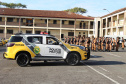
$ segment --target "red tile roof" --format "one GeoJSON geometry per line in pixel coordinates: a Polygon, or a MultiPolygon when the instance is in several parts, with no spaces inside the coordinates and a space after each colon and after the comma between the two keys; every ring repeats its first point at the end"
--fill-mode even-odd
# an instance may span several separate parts
{"type": "Polygon", "coordinates": [[[56,18],[62,18],[77,19],[88,19],[92,20],[95,18],[91,17],[88,17],[73,13],[69,13],[65,11],[56,11],[42,10],[32,10],[22,9],[18,9],[4,8],[0,8],[0,15],[4,15],[17,16],[21,16],[36,17],[41,17],[56,18]]]}
{"type": "Polygon", "coordinates": [[[124,11],[126,10],[126,6],[125,8],[122,8],[113,12],[106,15],[102,16],[103,17],[101,18],[106,17],[113,14],[124,11]]]}

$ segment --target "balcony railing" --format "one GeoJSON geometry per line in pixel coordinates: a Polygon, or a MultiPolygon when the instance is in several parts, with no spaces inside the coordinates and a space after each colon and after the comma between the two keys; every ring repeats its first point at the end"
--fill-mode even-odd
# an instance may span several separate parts
{"type": "Polygon", "coordinates": [[[4,21],[0,21],[0,25],[5,25],[5,22],[4,21]]]}
{"type": "Polygon", "coordinates": [[[35,23],[35,26],[38,27],[47,27],[47,24],[43,23],[35,23]]]}
{"type": "Polygon", "coordinates": [[[111,27],[111,22],[108,22],[108,23],[107,27],[111,27]]]}
{"type": "Polygon", "coordinates": [[[122,26],[124,24],[124,20],[120,20],[119,22],[119,26],[122,26]]]}
{"type": "Polygon", "coordinates": [[[63,23],[62,28],[74,28],[74,25],[70,25],[64,24],[63,23]]]}
{"type": "Polygon", "coordinates": [[[58,27],[59,29],[60,25],[61,24],[55,24],[49,23],[48,26],[51,27],[58,27]]]}
{"type": "Polygon", "coordinates": [[[19,22],[7,22],[6,24],[8,25],[19,26],[19,22]]]}
{"type": "Polygon", "coordinates": [[[113,25],[114,27],[117,26],[117,21],[113,22],[113,25]]]}

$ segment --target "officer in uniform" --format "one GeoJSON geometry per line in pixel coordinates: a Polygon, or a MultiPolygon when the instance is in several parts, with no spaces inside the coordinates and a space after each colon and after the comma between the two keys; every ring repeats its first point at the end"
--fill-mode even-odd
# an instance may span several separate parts
{"type": "Polygon", "coordinates": [[[66,36],[64,42],[67,43],[67,39],[66,36]]]}
{"type": "Polygon", "coordinates": [[[116,42],[116,41],[113,37],[113,44],[112,42],[113,47],[112,45],[113,49],[111,50],[115,50],[116,42]]]}
{"type": "Polygon", "coordinates": [[[117,37],[116,46],[116,51],[118,51],[119,45],[119,37],[117,37]]]}
{"type": "Polygon", "coordinates": [[[97,39],[95,38],[93,43],[94,45],[93,44],[94,47],[94,51],[96,51],[96,47],[97,39]]]}
{"type": "Polygon", "coordinates": [[[109,46],[109,39],[107,37],[106,42],[106,51],[108,51],[108,46],[109,48],[108,44],[109,46]]]}
{"type": "Polygon", "coordinates": [[[70,41],[70,44],[73,44],[73,36],[70,41]]]}
{"type": "Polygon", "coordinates": [[[94,37],[92,40],[91,46],[91,50],[94,50],[94,37]]]}
{"type": "Polygon", "coordinates": [[[70,44],[70,38],[68,36],[67,43],[70,44]]]}
{"type": "Polygon", "coordinates": [[[73,44],[77,45],[76,44],[76,40],[77,42],[76,37],[77,36],[75,36],[73,44]]]}
{"type": "Polygon", "coordinates": [[[105,38],[103,36],[102,45],[102,50],[103,52],[106,45],[105,38]]]}
{"type": "Polygon", "coordinates": [[[101,38],[99,36],[98,45],[98,49],[100,52],[101,46],[101,38]]]}
{"type": "Polygon", "coordinates": [[[112,47],[112,38],[110,38],[109,41],[109,50],[111,53],[112,47]]]}
{"type": "Polygon", "coordinates": [[[122,49],[124,49],[124,48],[125,44],[124,46],[125,41],[123,37],[122,38],[122,49]]]}

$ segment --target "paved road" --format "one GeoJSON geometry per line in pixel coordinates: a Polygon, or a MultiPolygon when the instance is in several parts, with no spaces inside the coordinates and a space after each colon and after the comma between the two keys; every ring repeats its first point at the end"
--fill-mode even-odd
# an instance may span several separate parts
{"type": "Polygon", "coordinates": [[[20,67],[16,64],[15,60],[7,60],[2,58],[2,53],[6,50],[5,47],[0,47],[0,84],[126,84],[126,49],[124,50],[120,50],[120,52],[91,52],[91,56],[90,60],[81,62],[78,66],[70,66],[63,62],[50,62],[46,63],[40,62],[32,62],[30,66],[26,67],[20,67]]]}

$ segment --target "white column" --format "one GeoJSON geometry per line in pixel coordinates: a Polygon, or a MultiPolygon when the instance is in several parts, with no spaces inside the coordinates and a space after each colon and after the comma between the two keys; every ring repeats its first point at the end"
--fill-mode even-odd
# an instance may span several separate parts
{"type": "Polygon", "coordinates": [[[76,20],[75,18],[74,27],[74,37],[77,35],[75,34],[76,32],[76,20]]]}
{"type": "Polygon", "coordinates": [[[126,10],[124,13],[124,21],[123,26],[124,24],[123,29],[123,35],[126,35],[126,25],[125,27],[126,23],[126,10]]]}
{"type": "Polygon", "coordinates": [[[35,17],[33,20],[33,34],[35,34],[35,29],[34,31],[35,23],[35,17]]]}
{"type": "Polygon", "coordinates": [[[119,27],[118,29],[119,23],[119,14],[117,14],[117,22],[116,31],[116,35],[119,35],[119,27]]]}
{"type": "Polygon", "coordinates": [[[60,20],[60,39],[61,41],[61,36],[62,32],[61,27],[62,29],[62,20],[60,20]]]}
{"type": "Polygon", "coordinates": [[[6,39],[7,29],[6,29],[7,17],[5,17],[5,24],[4,35],[5,40],[6,39]]]}
{"type": "Polygon", "coordinates": [[[21,31],[20,32],[21,27],[21,18],[19,16],[19,34],[21,31]]]}
{"type": "Polygon", "coordinates": [[[48,18],[47,20],[47,34],[48,32],[48,18]]]}
{"type": "Polygon", "coordinates": [[[113,35],[113,16],[111,16],[111,35],[113,35]]]}
{"type": "Polygon", "coordinates": [[[107,27],[108,18],[106,18],[106,30],[105,34],[106,36],[108,32],[107,27]]]}
{"type": "Polygon", "coordinates": [[[100,28],[100,37],[104,36],[103,35],[103,19],[101,17],[100,25],[101,23],[100,28]]]}
{"type": "Polygon", "coordinates": [[[88,23],[88,38],[89,36],[90,30],[89,32],[90,28],[90,20],[88,23]]]}

